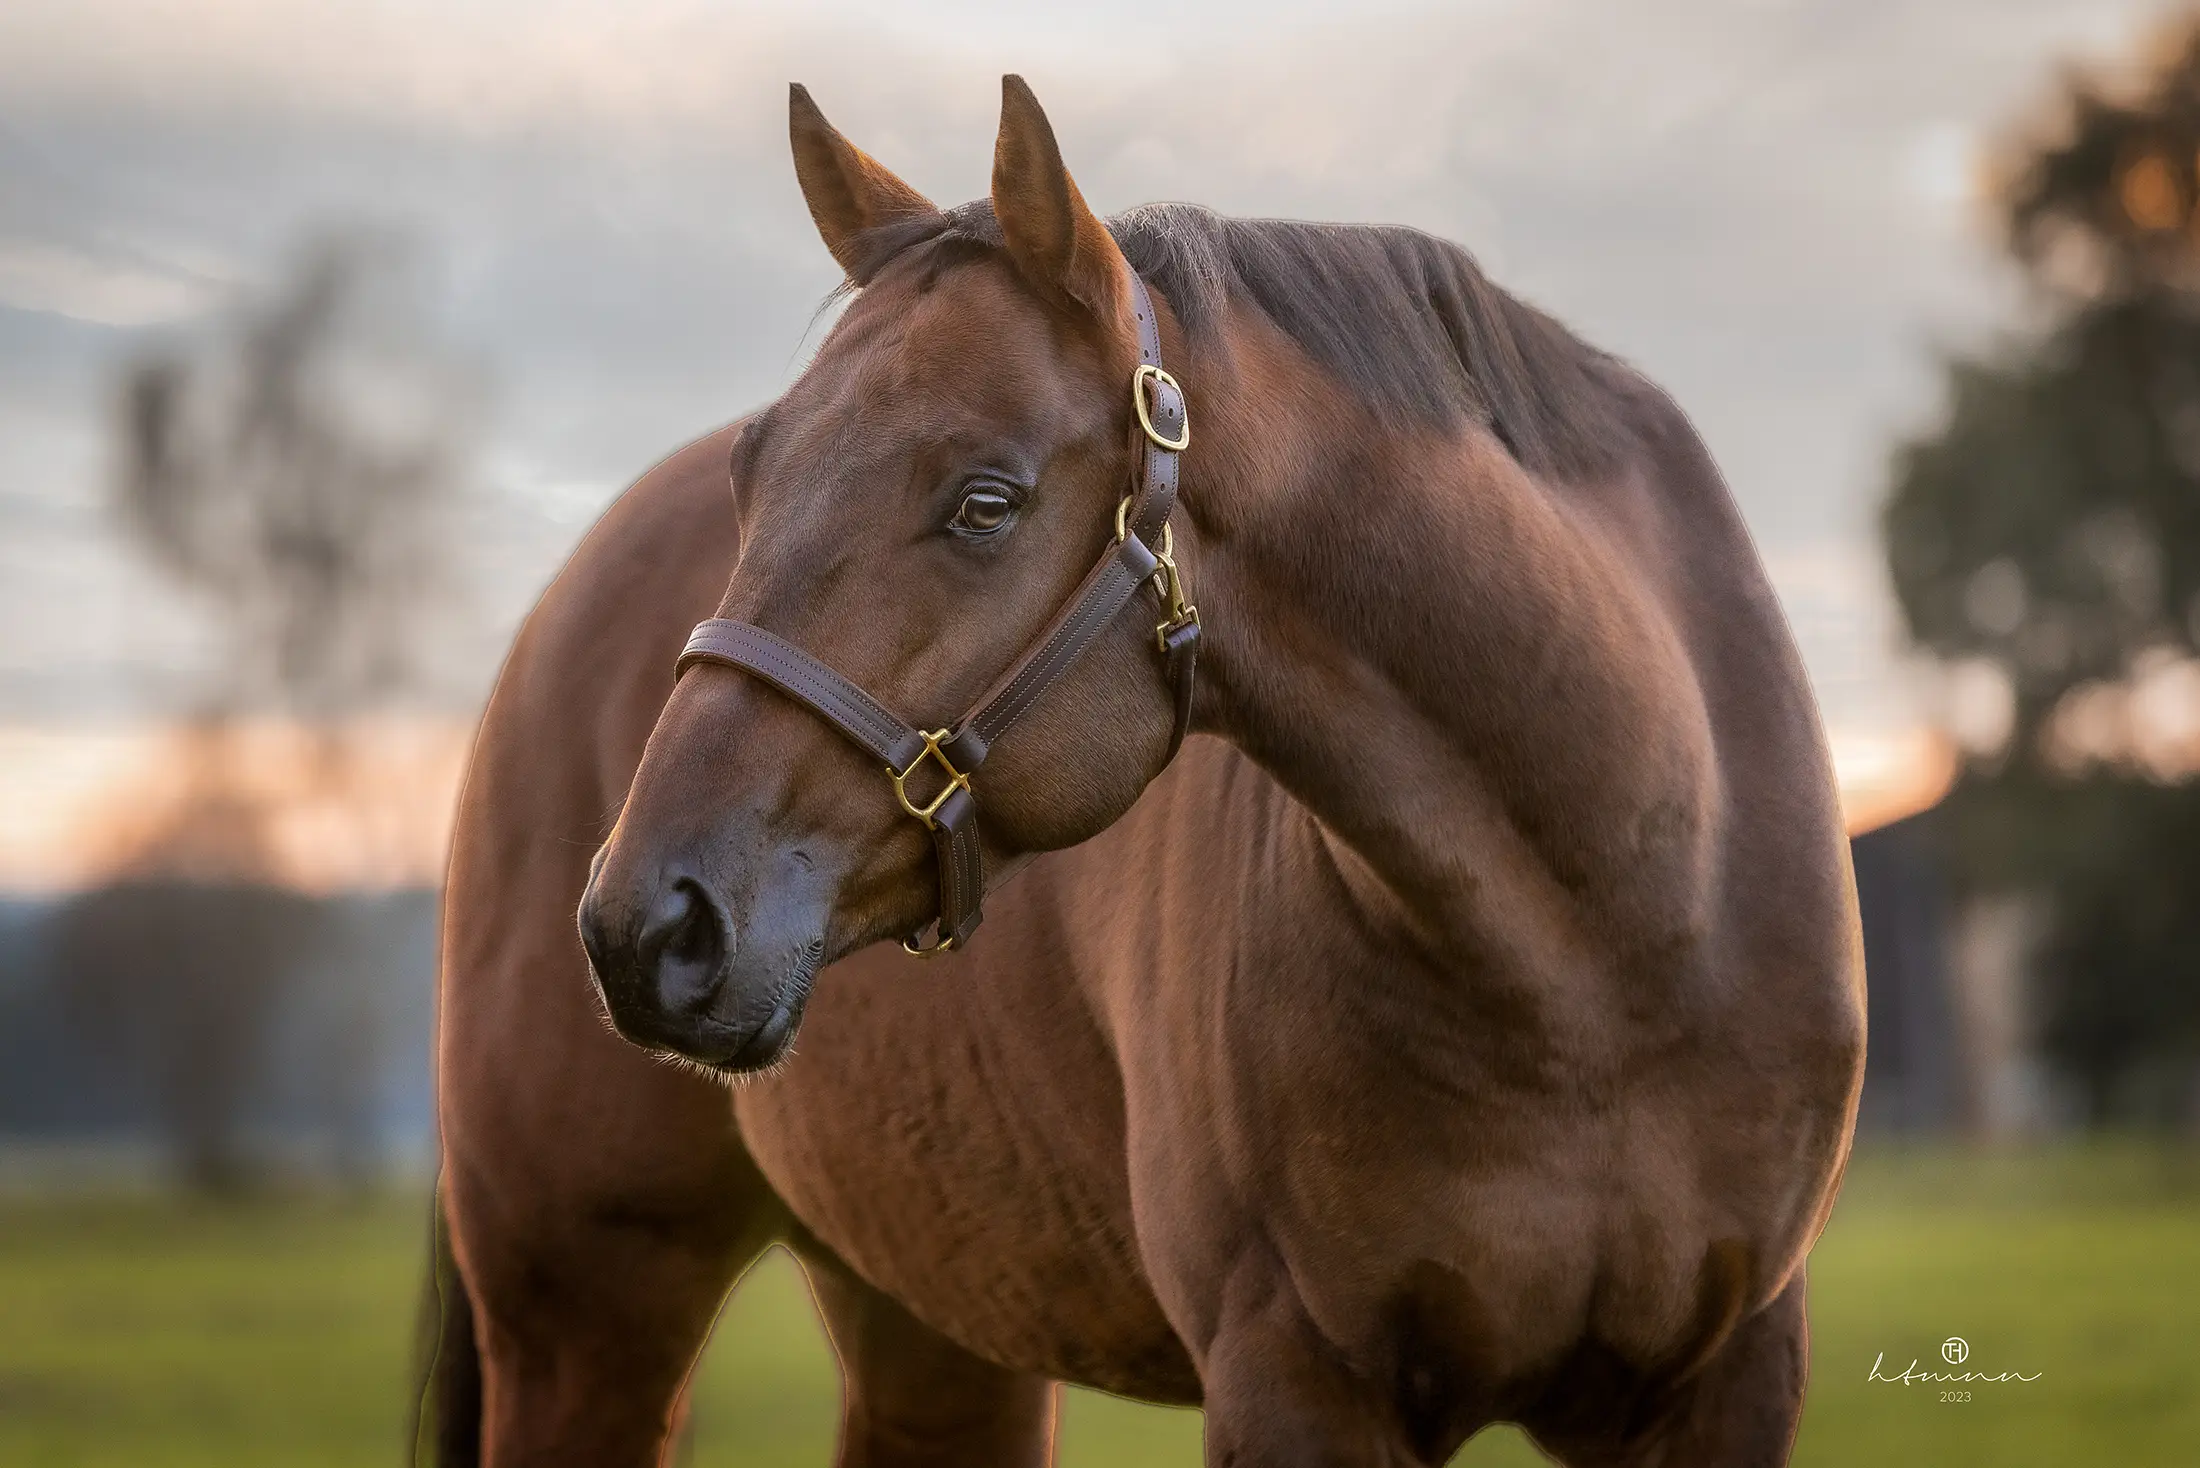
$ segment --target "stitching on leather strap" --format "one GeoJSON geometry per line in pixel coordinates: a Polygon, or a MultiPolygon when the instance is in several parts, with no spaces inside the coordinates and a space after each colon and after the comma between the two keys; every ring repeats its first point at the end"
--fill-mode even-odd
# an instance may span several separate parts
{"type": "Polygon", "coordinates": [[[715,661],[745,669],[782,688],[883,760],[892,758],[896,746],[921,735],[824,664],[763,629],[722,619],[713,619],[698,626],[678,664],[679,672],[697,660],[715,661]]]}
{"type": "Polygon", "coordinates": [[[984,697],[957,727],[974,727],[989,748],[1075,660],[1095,636],[1109,625],[1158,565],[1143,543],[1127,539],[1097,564],[1072,602],[1035,648],[998,689],[984,697]]]}
{"type": "Polygon", "coordinates": [[[860,689],[820,661],[768,631],[746,624],[713,619],[710,638],[691,641],[691,652],[736,662],[764,675],[797,682],[845,706],[840,715],[844,721],[865,726],[866,742],[889,746],[911,729],[860,689]]]}

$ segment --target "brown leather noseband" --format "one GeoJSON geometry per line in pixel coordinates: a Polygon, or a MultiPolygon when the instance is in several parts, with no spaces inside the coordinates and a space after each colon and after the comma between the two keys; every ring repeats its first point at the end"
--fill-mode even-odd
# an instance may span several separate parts
{"type": "Polygon", "coordinates": [[[939,871],[940,905],[935,941],[924,946],[919,933],[903,940],[904,949],[920,957],[961,945],[980,922],[985,880],[972,778],[995,743],[1076,660],[1148,581],[1159,581],[1165,613],[1154,634],[1175,698],[1171,759],[1189,728],[1200,627],[1198,608],[1189,604],[1175,563],[1169,521],[1178,494],[1179,454],[1189,443],[1188,415],[1181,388],[1163,368],[1155,310],[1143,281],[1131,274],[1141,359],[1131,384],[1139,448],[1132,483],[1116,509],[1115,539],[1048,627],[954,726],[927,732],[909,724],[817,658],[761,627],[725,619],[706,620],[695,628],[677,663],[676,677],[701,661],[744,669],[809,708],[837,731],[884,762],[896,798],[905,811],[931,829],[939,871]],[[911,794],[911,784],[928,761],[944,783],[928,799],[911,794]]]}

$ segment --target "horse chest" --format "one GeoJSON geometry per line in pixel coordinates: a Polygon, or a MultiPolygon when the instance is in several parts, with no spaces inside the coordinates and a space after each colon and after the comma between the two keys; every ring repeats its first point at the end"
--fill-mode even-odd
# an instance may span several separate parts
{"type": "Polygon", "coordinates": [[[1197,1375],[1144,1277],[1123,1162],[1123,1107],[1119,1079],[1097,1037],[1067,1009],[1063,987],[1002,972],[990,988],[962,976],[931,989],[896,955],[877,980],[854,962],[821,987],[798,1056],[778,1075],[744,1089],[737,1102],[743,1135],[774,1189],[813,1235],[914,1314],[976,1354],[1021,1369],[1157,1400],[1196,1401],[1197,1375]]]}

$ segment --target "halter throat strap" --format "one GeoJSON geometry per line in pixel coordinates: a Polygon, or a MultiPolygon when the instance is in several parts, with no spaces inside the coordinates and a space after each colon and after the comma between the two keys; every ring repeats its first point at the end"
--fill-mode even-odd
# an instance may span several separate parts
{"type": "Polygon", "coordinates": [[[1173,694],[1174,718],[1169,755],[1172,760],[1189,728],[1200,635],[1199,610],[1188,602],[1174,559],[1169,521],[1178,493],[1181,451],[1189,444],[1188,414],[1181,388],[1162,367],[1158,319],[1145,283],[1133,271],[1130,276],[1141,358],[1131,384],[1136,454],[1132,481],[1117,511],[1115,539],[1043,631],[954,725],[929,732],[907,722],[824,662],[765,629],[731,619],[709,619],[696,626],[676,664],[676,676],[705,661],[744,670],[796,701],[885,765],[892,792],[904,811],[927,826],[932,834],[941,897],[935,937],[927,944],[919,933],[904,940],[904,949],[921,957],[961,946],[981,922],[985,880],[974,777],[993,746],[1076,661],[1149,581],[1158,585],[1165,618],[1155,626],[1155,644],[1173,694]]]}

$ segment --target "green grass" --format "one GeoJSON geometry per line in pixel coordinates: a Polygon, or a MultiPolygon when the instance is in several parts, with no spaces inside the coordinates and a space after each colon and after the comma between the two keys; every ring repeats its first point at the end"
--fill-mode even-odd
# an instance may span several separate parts
{"type": "Polygon", "coordinates": [[[1811,1266],[1812,1387],[1795,1461],[1808,1465],[2181,1465],[2200,1463],[2200,1171],[2194,1155],[2126,1146],[2028,1156],[1894,1155],[1861,1158],[1811,1266]],[[1916,1360],[1922,1370],[2038,1373],[2038,1382],[1973,1383],[1969,1402],[1942,1403],[1938,1385],[1886,1385],[1865,1379],[1881,1351],[1890,1376],[1916,1360]],[[1953,1335],[1969,1343],[1970,1357],[1959,1369],[1940,1361],[1940,1344],[1953,1335]]]}
{"type": "MultiPolygon", "coordinates": [[[[2139,1147],[2112,1147],[1986,1158],[1939,1151],[1862,1157],[1812,1266],[1813,1388],[1798,1464],[2174,1465],[2200,1459],[2200,1166],[2139,1147]],[[1938,1386],[1870,1384],[1865,1375],[1880,1352],[1891,1375],[1912,1361],[1940,1370],[1939,1342],[1954,1334],[1970,1342],[1969,1370],[2039,1373],[2037,1383],[1974,1384],[1970,1403],[1941,1404],[1938,1386]]],[[[412,1195],[353,1202],[299,1196],[217,1206],[152,1195],[0,1199],[0,1465],[388,1465],[400,1460],[409,1347],[426,1214],[412,1195]]],[[[775,1255],[754,1271],[728,1311],[699,1375],[695,1397],[695,1465],[824,1464],[830,1455],[836,1391],[831,1362],[793,1267],[775,1255]]],[[[1063,1468],[1198,1463],[1199,1417],[1075,1391],[1064,1403],[1063,1468]]],[[[1459,1461],[1482,1468],[1539,1461],[1515,1433],[1478,1438],[1459,1461]]]]}

